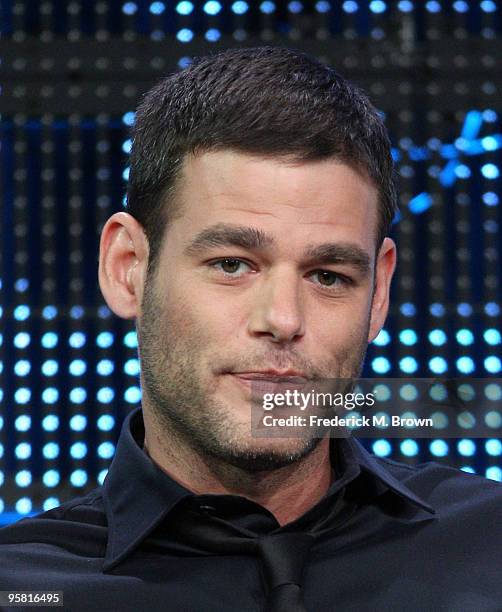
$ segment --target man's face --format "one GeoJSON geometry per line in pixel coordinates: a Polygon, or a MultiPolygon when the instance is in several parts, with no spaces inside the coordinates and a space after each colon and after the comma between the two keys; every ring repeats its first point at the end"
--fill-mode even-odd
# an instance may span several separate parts
{"type": "Polygon", "coordinates": [[[137,324],[142,368],[143,403],[163,431],[179,437],[198,451],[250,470],[272,468],[297,460],[316,447],[316,439],[252,438],[250,427],[249,385],[261,378],[279,380],[281,376],[301,376],[308,379],[357,377],[360,373],[368,341],[374,277],[377,212],[377,190],[369,181],[341,162],[330,160],[293,164],[230,151],[204,153],[186,160],[177,196],[182,214],[168,225],[156,270],[147,280],[137,324]]]}

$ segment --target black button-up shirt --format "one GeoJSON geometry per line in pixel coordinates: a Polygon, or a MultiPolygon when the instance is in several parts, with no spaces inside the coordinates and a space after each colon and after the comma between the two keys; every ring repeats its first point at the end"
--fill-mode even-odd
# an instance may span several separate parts
{"type": "MultiPolygon", "coordinates": [[[[238,496],[216,495],[194,495],[164,473],[143,451],[144,429],[141,410],[136,410],[126,418],[110,470],[102,487],[47,512],[0,529],[0,590],[64,591],[64,610],[214,612],[259,612],[265,608],[266,592],[257,557],[244,552],[216,554],[198,549],[196,541],[189,544],[176,533],[185,512],[200,512],[201,519],[216,515],[237,525],[258,524],[264,533],[292,529],[291,523],[280,528],[274,516],[260,505],[238,496]]],[[[458,611],[489,612],[502,611],[502,485],[434,463],[413,467],[370,455],[355,439],[332,439],[333,464],[337,474],[326,496],[294,523],[293,528],[317,533],[304,568],[303,597],[308,611],[458,611]]]]}

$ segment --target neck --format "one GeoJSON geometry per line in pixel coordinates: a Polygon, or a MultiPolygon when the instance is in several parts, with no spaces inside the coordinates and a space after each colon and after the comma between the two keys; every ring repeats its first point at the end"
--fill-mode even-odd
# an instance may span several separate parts
{"type": "Polygon", "coordinates": [[[202,455],[170,432],[162,431],[147,412],[143,411],[145,427],[145,436],[144,449],[157,466],[187,489],[196,494],[227,494],[243,496],[263,506],[275,516],[280,525],[294,521],[316,504],[325,494],[329,487],[332,479],[332,473],[329,456],[329,439],[325,438],[309,453],[295,463],[275,469],[251,472],[236,467],[216,458],[202,455]]]}

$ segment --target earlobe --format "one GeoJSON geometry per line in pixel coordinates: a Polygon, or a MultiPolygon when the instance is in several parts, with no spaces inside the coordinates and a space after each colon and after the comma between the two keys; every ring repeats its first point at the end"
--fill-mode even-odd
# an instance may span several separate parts
{"type": "Polygon", "coordinates": [[[129,319],[137,317],[140,309],[146,269],[148,258],[148,242],[142,226],[134,217],[124,212],[119,212],[109,218],[102,230],[100,244],[99,271],[99,282],[102,293],[110,309],[119,317],[129,319]]]}
{"type": "Polygon", "coordinates": [[[393,240],[387,237],[383,242],[379,252],[375,269],[375,287],[372,301],[370,325],[368,335],[368,343],[372,342],[376,337],[383,326],[388,313],[389,301],[390,287],[396,264],[396,246],[393,240]]]}

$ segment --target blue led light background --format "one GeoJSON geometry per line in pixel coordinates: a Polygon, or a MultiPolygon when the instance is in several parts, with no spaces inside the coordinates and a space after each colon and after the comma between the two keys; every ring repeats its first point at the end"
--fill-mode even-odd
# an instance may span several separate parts
{"type": "MultiPolygon", "coordinates": [[[[104,304],[97,282],[97,261],[100,230],[106,219],[123,206],[130,145],[129,131],[139,96],[164,74],[188,64],[192,57],[229,46],[267,44],[297,47],[320,57],[366,90],[382,112],[391,134],[402,208],[393,228],[400,252],[388,322],[368,352],[364,375],[378,377],[501,377],[500,213],[502,144],[502,6],[492,1],[239,2],[194,2],[54,2],[4,1],[0,45],[0,195],[0,522],[6,522],[51,507],[91,489],[105,477],[124,415],[140,402],[139,367],[133,322],[116,319],[104,304]]],[[[501,481],[502,475],[501,415],[493,424],[494,437],[427,440],[367,440],[373,452],[411,463],[434,459],[501,481]]]]}

